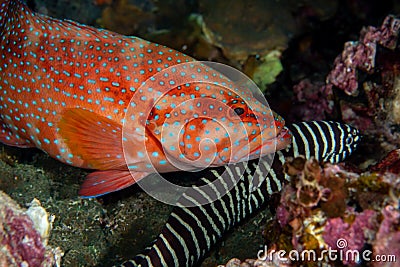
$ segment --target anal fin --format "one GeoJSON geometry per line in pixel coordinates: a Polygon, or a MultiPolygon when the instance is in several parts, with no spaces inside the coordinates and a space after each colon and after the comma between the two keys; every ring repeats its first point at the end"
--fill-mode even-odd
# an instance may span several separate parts
{"type": "Polygon", "coordinates": [[[132,173],[128,170],[108,170],[104,171],[97,171],[89,174],[86,178],[80,189],[79,194],[80,196],[89,198],[92,197],[97,197],[109,193],[123,189],[132,185],[149,174],[145,172],[138,172],[132,173]]]}

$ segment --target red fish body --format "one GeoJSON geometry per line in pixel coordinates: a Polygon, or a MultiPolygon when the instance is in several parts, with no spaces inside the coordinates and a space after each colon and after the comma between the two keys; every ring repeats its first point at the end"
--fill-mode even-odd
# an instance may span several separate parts
{"type": "Polygon", "coordinates": [[[199,74],[211,81],[206,84],[198,82],[175,84],[172,67],[184,63],[189,64],[195,60],[174,50],[134,37],[129,37],[79,24],[71,21],[59,20],[34,13],[20,0],[4,0],[0,8],[1,57],[0,65],[0,141],[8,145],[23,147],[37,147],[60,161],[74,166],[100,170],[90,174],[79,194],[89,196],[99,195],[129,186],[153,171],[167,172],[179,169],[172,161],[181,162],[188,170],[225,164],[261,156],[282,148],[290,143],[290,135],[283,127],[285,121],[247,94],[224,88],[215,84],[235,85],[207,66],[201,65],[180,73],[181,76],[199,74]],[[151,84],[150,77],[159,77],[152,80],[156,88],[143,87],[144,82],[151,84]],[[211,138],[215,145],[209,154],[207,143],[211,138]],[[218,123],[221,118],[228,126],[221,130],[218,123]],[[248,101],[257,103],[253,109],[246,105],[248,101]],[[159,99],[151,99],[154,92],[158,93],[159,99]],[[168,90],[162,87],[169,82],[168,90]],[[237,129],[245,129],[245,133],[237,129]]]}

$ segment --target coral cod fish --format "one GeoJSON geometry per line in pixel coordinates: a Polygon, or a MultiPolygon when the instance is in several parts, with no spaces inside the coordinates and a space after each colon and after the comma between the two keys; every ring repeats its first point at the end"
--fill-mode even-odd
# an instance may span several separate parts
{"type": "Polygon", "coordinates": [[[202,64],[179,75],[198,75],[207,82],[178,83],[173,67],[183,63],[196,63],[194,59],[172,49],[134,37],[129,37],[66,20],[60,20],[32,12],[21,0],[2,0],[0,12],[1,49],[0,68],[0,139],[4,144],[20,147],[37,147],[62,162],[79,167],[98,170],[88,175],[79,193],[83,196],[97,196],[127,187],[153,172],[169,172],[182,169],[174,163],[181,163],[185,170],[193,170],[224,165],[260,157],[286,147],[291,141],[291,134],[284,126],[284,120],[249,94],[236,89],[234,84],[220,73],[202,64]],[[153,88],[159,93],[157,100],[149,96],[151,88],[147,87],[148,92],[139,89],[150,79],[161,88],[153,88]],[[135,111],[125,120],[128,110],[135,111]],[[168,90],[162,88],[166,82],[169,86],[168,90]],[[141,111],[149,111],[145,118],[141,111]],[[163,138],[166,133],[174,138],[163,138]],[[207,146],[211,139],[214,145],[207,146]],[[162,77],[155,75],[163,72],[162,77]],[[253,103],[252,108],[246,103],[253,103]]]}

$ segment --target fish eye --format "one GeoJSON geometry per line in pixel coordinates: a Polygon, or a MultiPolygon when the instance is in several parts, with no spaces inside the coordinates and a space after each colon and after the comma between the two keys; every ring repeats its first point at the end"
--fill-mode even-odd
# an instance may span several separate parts
{"type": "Polygon", "coordinates": [[[244,109],[239,107],[235,108],[234,109],[235,113],[238,115],[242,115],[244,113],[244,109]]]}
{"type": "Polygon", "coordinates": [[[348,136],[346,139],[346,144],[349,145],[353,143],[353,137],[352,136],[348,136]]]}

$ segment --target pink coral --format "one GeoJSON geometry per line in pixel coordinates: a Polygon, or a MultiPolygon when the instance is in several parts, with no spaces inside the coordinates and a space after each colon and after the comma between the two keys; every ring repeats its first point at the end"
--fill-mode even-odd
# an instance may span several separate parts
{"type": "Polygon", "coordinates": [[[395,18],[394,16],[388,16],[385,19],[381,27],[378,29],[374,27],[369,27],[362,29],[359,41],[355,42],[353,41],[345,43],[343,52],[334,61],[334,67],[327,78],[328,83],[330,83],[343,90],[349,95],[356,95],[358,87],[357,69],[360,69],[370,73],[375,68],[375,62],[376,48],[378,44],[391,49],[394,49],[400,29],[400,20],[395,18]]]}
{"type": "MultiPolygon", "coordinates": [[[[335,250],[339,249],[343,251],[344,255],[350,250],[355,250],[360,251],[364,245],[368,240],[370,233],[376,230],[376,212],[372,210],[365,210],[361,213],[353,212],[351,208],[348,208],[349,215],[347,216],[347,220],[343,220],[341,217],[328,219],[325,225],[323,236],[324,240],[329,247],[335,250]],[[354,216],[354,221],[348,223],[347,221],[354,216]]],[[[346,264],[355,263],[353,258],[348,259],[344,258],[342,262],[346,264]]]]}
{"type": "Polygon", "coordinates": [[[377,164],[371,167],[372,171],[389,172],[396,174],[400,174],[400,149],[395,149],[388,153],[388,155],[377,164]]]}
{"type": "Polygon", "coordinates": [[[326,114],[332,115],[333,110],[332,89],[332,85],[326,85],[317,82],[313,83],[308,79],[304,79],[294,86],[293,90],[295,98],[295,102],[300,103],[295,106],[293,114],[306,121],[313,120],[322,120],[326,118],[326,114]]]}
{"type": "MultiPolygon", "coordinates": [[[[307,161],[304,157],[288,158],[284,166],[284,172],[292,178],[292,182],[284,187],[276,214],[277,223],[271,224],[274,232],[278,224],[281,228],[278,237],[271,241],[271,234],[267,235],[272,244],[268,244],[268,251],[288,251],[294,249],[300,253],[311,250],[322,257],[322,249],[333,251],[337,261],[333,258],[325,257],[322,262],[332,266],[340,261],[340,263],[351,267],[362,262],[368,262],[374,267],[397,266],[400,258],[400,227],[399,194],[400,184],[399,175],[387,171],[398,166],[399,154],[396,150],[383,159],[376,170],[383,173],[373,173],[367,172],[359,174],[341,164],[322,164],[313,159],[307,161]],[[362,194],[369,201],[375,198],[379,201],[374,205],[363,205],[356,194],[362,194]],[[354,201],[364,210],[359,212],[347,204],[354,201]],[[378,262],[374,261],[378,255],[384,255],[386,262],[378,262]],[[376,192],[384,194],[385,198],[378,198],[376,192]],[[372,250],[368,250],[366,245],[372,245],[372,250]],[[303,196],[304,192],[312,193],[303,196]],[[386,207],[382,208],[382,202],[386,207]]],[[[279,264],[293,265],[297,266],[298,262],[280,262],[276,265],[271,253],[262,254],[267,258],[241,261],[237,259],[230,261],[228,266],[252,267],[257,266],[280,266],[279,264]]],[[[300,263],[305,265],[309,262],[303,261],[300,263]]]]}
{"type": "Polygon", "coordinates": [[[398,262],[396,262],[400,260],[400,229],[399,231],[400,223],[400,214],[399,210],[392,206],[388,206],[383,209],[382,214],[384,218],[379,227],[373,247],[373,252],[375,257],[379,255],[380,257],[385,256],[386,261],[374,261],[373,264],[374,267],[387,266],[385,267],[394,266],[398,266],[398,262]],[[388,258],[393,255],[396,258],[388,258]]]}
{"type": "Polygon", "coordinates": [[[286,186],[283,190],[280,204],[277,209],[277,218],[279,223],[283,227],[295,218],[302,218],[309,215],[312,209],[319,205],[328,217],[334,217],[341,216],[345,209],[345,204],[344,200],[347,195],[347,190],[344,185],[345,181],[340,175],[350,176],[351,174],[338,165],[333,165],[327,164],[322,168],[319,163],[314,159],[306,160],[302,157],[298,157],[294,159],[288,159],[284,166],[285,173],[293,178],[293,185],[286,186]]]}
{"type": "Polygon", "coordinates": [[[59,255],[61,258],[61,252],[57,249],[50,251],[45,246],[42,238],[38,231],[35,228],[31,218],[8,196],[4,193],[0,191],[0,243],[1,247],[0,252],[0,266],[37,266],[48,267],[53,266],[59,263],[59,255]]]}
{"type": "Polygon", "coordinates": [[[365,131],[374,127],[373,117],[370,113],[370,109],[367,107],[359,105],[358,106],[353,104],[354,103],[348,103],[343,101],[341,104],[341,109],[342,117],[345,122],[349,123],[361,131],[365,131]]]}
{"type": "Polygon", "coordinates": [[[1,244],[9,249],[14,257],[22,262],[26,262],[30,266],[39,266],[42,261],[44,260],[45,248],[42,243],[41,238],[38,232],[34,229],[33,224],[31,220],[26,214],[20,213],[21,214],[16,213],[11,209],[8,208],[4,211],[5,215],[5,222],[3,235],[2,237],[1,244]]]}

